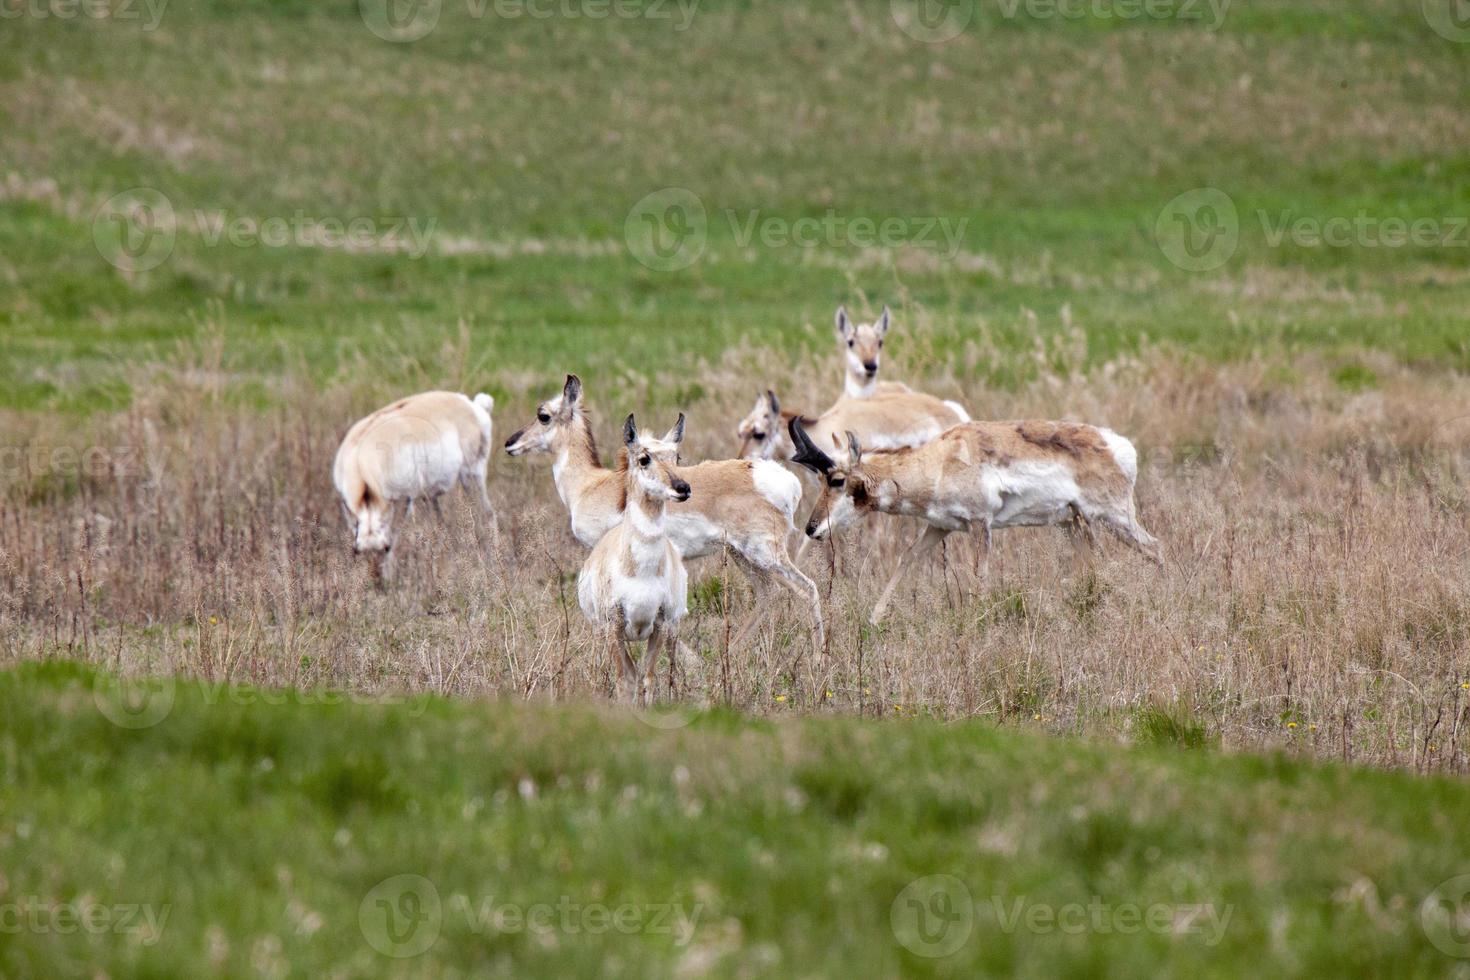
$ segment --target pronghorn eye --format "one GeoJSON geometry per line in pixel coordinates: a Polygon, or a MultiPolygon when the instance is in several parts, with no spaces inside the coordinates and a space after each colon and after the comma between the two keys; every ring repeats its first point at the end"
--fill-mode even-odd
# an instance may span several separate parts
{"type": "Polygon", "coordinates": [[[549,423],[551,419],[550,415],[544,411],[538,411],[537,416],[538,422],[545,424],[549,423]]]}
{"type": "Polygon", "coordinates": [[[840,489],[845,486],[845,478],[837,477],[829,481],[830,486],[836,489],[840,489]]]}
{"type": "Polygon", "coordinates": [[[847,347],[852,348],[856,345],[853,339],[847,339],[847,347]]]}
{"type": "Polygon", "coordinates": [[[752,433],[752,437],[757,440],[761,440],[765,438],[765,433],[760,431],[756,431],[752,433]]]}
{"type": "Polygon", "coordinates": [[[651,460],[650,456],[645,454],[640,457],[639,462],[639,466],[646,467],[650,465],[651,460]]]}

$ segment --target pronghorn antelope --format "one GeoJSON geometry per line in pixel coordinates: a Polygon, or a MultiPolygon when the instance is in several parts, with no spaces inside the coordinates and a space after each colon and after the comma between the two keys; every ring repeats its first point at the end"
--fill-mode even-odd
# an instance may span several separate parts
{"type": "Polygon", "coordinates": [[[835,316],[836,335],[844,355],[844,391],[839,400],[820,416],[812,419],[795,412],[783,412],[774,393],[768,389],[758,396],[754,408],[737,426],[742,458],[792,460],[796,448],[784,437],[791,418],[801,417],[818,446],[840,448],[843,432],[854,431],[865,446],[875,449],[922,445],[953,425],[970,421],[970,416],[958,402],[939,399],[899,383],[877,381],[883,343],[892,321],[887,306],[872,324],[855,324],[841,306],[835,316]]]}
{"type": "Polygon", "coordinates": [[[991,530],[1015,526],[1066,525],[1078,550],[1095,545],[1091,525],[1096,522],[1162,567],[1159,544],[1138,522],[1133,491],[1137,473],[1137,456],[1133,443],[1109,429],[1074,423],[1045,421],[972,422],[956,426],[925,446],[864,454],[855,435],[847,433],[847,450],[836,461],[811,440],[800,420],[792,420],[789,433],[799,449],[795,461],[819,473],[825,488],[805,532],[814,539],[826,538],[865,511],[919,517],[930,525],[903,556],[869,617],[873,624],[880,622],[899,579],[907,568],[955,531],[979,530],[982,553],[988,554],[991,530]]]}
{"type": "Polygon", "coordinates": [[[639,697],[635,666],[628,651],[629,642],[647,641],[641,688],[642,702],[651,705],[656,682],[655,671],[661,649],[668,649],[671,661],[675,655],[678,622],[687,612],[687,575],[680,553],[668,536],[667,503],[690,500],[691,486],[674,470],[678,446],[683,438],[685,419],[681,412],[675,426],[660,441],[647,432],[639,435],[633,414],[626,419],[622,433],[626,450],[618,476],[622,514],[619,522],[598,540],[578,575],[578,594],[580,609],[597,630],[615,662],[618,686],[635,703],[639,697]]]}
{"type": "Polygon", "coordinates": [[[459,393],[436,391],[406,397],[358,421],[350,428],[335,457],[333,478],[357,552],[375,556],[374,571],[382,572],[382,561],[391,553],[395,539],[395,512],[404,504],[410,513],[415,500],[427,498],[438,513],[438,498],[458,484],[476,493],[494,528],[495,517],[485,486],[491,445],[493,397],[482,393],[471,398],[459,393]]]}
{"type": "MultiPolygon", "coordinates": [[[[685,560],[703,557],[727,548],[736,565],[749,577],[757,606],[732,640],[732,645],[742,642],[764,612],[772,582],[788,588],[807,602],[812,619],[814,643],[821,648],[824,636],[819,593],[815,583],[793,563],[787,549],[802,491],[799,479],[779,464],[768,461],[725,460],[704,462],[678,470],[694,491],[689,501],[670,504],[667,517],[667,534],[685,560]]],[[[535,420],[505,441],[507,454],[549,453],[553,455],[553,480],[570,514],[572,534],[585,546],[592,547],[623,518],[624,474],[602,467],[582,394],[582,383],[576,375],[568,375],[562,393],[537,407],[535,420]]]]}

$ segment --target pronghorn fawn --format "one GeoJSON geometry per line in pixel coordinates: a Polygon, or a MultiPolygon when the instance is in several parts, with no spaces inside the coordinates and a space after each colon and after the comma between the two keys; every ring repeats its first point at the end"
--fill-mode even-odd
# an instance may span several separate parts
{"type": "Polygon", "coordinates": [[[791,418],[801,418],[818,446],[840,448],[842,434],[852,430],[868,448],[893,448],[922,445],[954,425],[971,420],[962,405],[910,389],[905,384],[877,381],[884,341],[890,327],[891,315],[886,305],[876,322],[859,324],[852,321],[842,306],[835,315],[836,336],[844,359],[844,391],[829,409],[816,418],[782,410],[776,395],[769,389],[759,395],[752,411],[736,426],[743,458],[792,460],[796,449],[785,436],[791,418]]]}
{"type": "Polygon", "coordinates": [[[472,399],[460,393],[434,391],[404,398],[360,420],[350,428],[335,457],[333,479],[357,553],[371,556],[375,578],[392,573],[389,563],[397,534],[397,511],[411,512],[415,500],[428,499],[438,515],[440,497],[458,484],[476,496],[495,529],[495,516],[485,485],[492,440],[493,397],[482,393],[472,399]]]}
{"type": "MultiPolygon", "coordinates": [[[[811,615],[814,645],[819,649],[825,644],[818,586],[792,562],[788,549],[802,492],[800,481],[780,464],[768,461],[727,460],[702,462],[678,470],[694,491],[687,502],[675,501],[668,506],[667,534],[686,561],[719,553],[723,548],[751,582],[757,605],[732,639],[732,646],[742,642],[761,617],[769,614],[768,604],[774,583],[789,589],[807,603],[811,615]]],[[[570,514],[572,534],[585,546],[592,547],[622,519],[624,478],[620,471],[605,469],[599,457],[579,378],[568,374],[561,394],[538,406],[534,420],[507,440],[505,450],[512,456],[543,452],[553,455],[553,477],[558,493],[570,514]]]]}
{"type": "Polygon", "coordinates": [[[814,443],[799,420],[792,420],[790,434],[798,449],[796,461],[819,474],[825,488],[805,532],[814,539],[825,539],[863,513],[872,512],[918,517],[930,525],[904,554],[872,612],[870,622],[880,623],[897,583],[906,570],[954,531],[979,531],[982,553],[988,556],[991,530],[1017,526],[1063,525],[1068,530],[1079,553],[1095,544],[1091,525],[1099,524],[1162,567],[1159,543],[1138,522],[1134,494],[1138,458],[1133,443],[1111,430],[1082,424],[1050,421],[972,422],[954,427],[922,447],[864,453],[856,436],[847,433],[847,450],[835,459],[814,443]]]}
{"type": "Polygon", "coordinates": [[[580,609],[595,628],[614,661],[617,688],[635,703],[640,699],[637,671],[629,652],[629,642],[647,641],[640,695],[645,706],[653,701],[659,652],[667,648],[671,661],[675,658],[678,624],[687,611],[687,575],[680,553],[669,538],[666,508],[670,501],[689,501],[692,487],[675,471],[678,447],[683,438],[685,419],[681,412],[675,426],[660,441],[647,432],[639,434],[632,413],[624,422],[623,439],[626,450],[619,478],[622,517],[595,545],[577,577],[580,609]]]}

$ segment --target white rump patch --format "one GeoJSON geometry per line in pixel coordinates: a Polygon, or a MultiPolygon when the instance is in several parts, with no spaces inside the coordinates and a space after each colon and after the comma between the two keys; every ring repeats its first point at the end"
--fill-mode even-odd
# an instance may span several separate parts
{"type": "Polygon", "coordinates": [[[802,496],[802,488],[800,480],[782,465],[770,460],[758,460],[753,463],[752,476],[755,488],[759,494],[785,515],[788,520],[793,520],[802,496]]]}
{"type": "Polygon", "coordinates": [[[942,402],[953,411],[959,417],[959,424],[967,423],[973,420],[964,407],[955,401],[949,400],[942,402]]]}
{"type": "Polygon", "coordinates": [[[1107,444],[1112,454],[1131,486],[1136,482],[1137,474],[1137,454],[1136,449],[1131,441],[1110,429],[1100,427],[1099,431],[1107,444]]]}

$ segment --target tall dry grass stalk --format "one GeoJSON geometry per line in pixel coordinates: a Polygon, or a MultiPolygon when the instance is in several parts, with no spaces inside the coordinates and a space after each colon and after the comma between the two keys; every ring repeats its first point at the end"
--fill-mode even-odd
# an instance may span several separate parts
{"type": "MultiPolygon", "coordinates": [[[[977,418],[1069,417],[1113,425],[1141,447],[1140,499],[1144,523],[1164,541],[1171,566],[1163,574],[1109,543],[1092,568],[1075,568],[1062,532],[1044,528],[998,534],[989,579],[978,579],[975,542],[952,537],[941,556],[902,586],[888,625],[877,631],[862,625],[898,550],[918,529],[891,520],[853,529],[831,547],[813,546],[804,562],[823,592],[831,639],[825,658],[809,655],[803,614],[785,601],[752,647],[727,651],[729,627],[751,600],[728,564],[711,558],[692,568],[691,611],[682,636],[693,652],[671,674],[682,702],[727,702],[743,710],[987,717],[1004,724],[1101,735],[1149,735],[1169,726],[1239,747],[1273,747],[1373,764],[1462,772],[1470,691],[1470,495],[1470,391],[1460,377],[1418,373],[1368,357],[1378,379],[1372,391],[1344,391],[1327,361],[1267,355],[1221,367],[1158,351],[1083,373],[1081,342],[1072,337],[1025,355],[1000,353],[980,338],[963,351],[927,352],[919,329],[898,344],[885,373],[964,400],[977,418]],[[1037,380],[1013,393],[962,388],[950,372],[1017,355],[1036,359],[1037,380]]],[[[602,698],[611,677],[575,604],[574,576],[585,555],[570,535],[545,459],[494,458],[490,484],[503,528],[498,550],[475,533],[471,506],[457,501],[441,529],[424,508],[407,529],[395,586],[379,592],[350,550],[328,475],[337,442],[351,420],[399,393],[286,379],[269,409],[232,403],[218,348],[139,378],[130,410],[84,422],[26,415],[3,419],[5,461],[0,508],[0,658],[77,657],[128,673],[171,672],[214,682],[525,698],[602,698]]],[[[726,457],[755,390],[774,384],[789,404],[821,407],[838,389],[835,357],[792,363],[749,349],[701,371],[702,398],[690,405],[689,457],[726,457]]],[[[513,393],[496,407],[498,440],[526,422],[536,401],[557,391],[561,376],[462,379],[449,366],[439,382],[476,390],[492,379],[513,393]]],[[[609,435],[616,419],[679,386],[657,376],[587,393],[609,435]]],[[[465,363],[458,347],[445,350],[445,365],[465,363]]]]}

